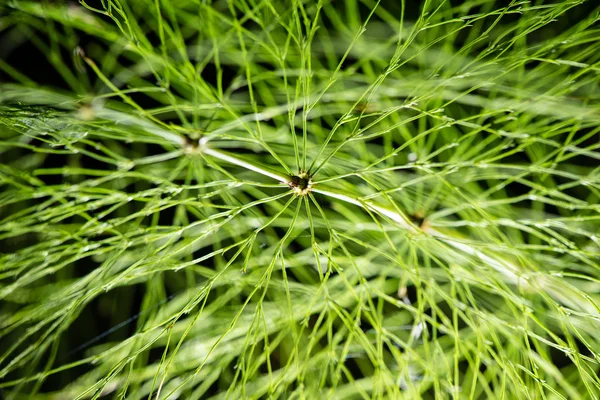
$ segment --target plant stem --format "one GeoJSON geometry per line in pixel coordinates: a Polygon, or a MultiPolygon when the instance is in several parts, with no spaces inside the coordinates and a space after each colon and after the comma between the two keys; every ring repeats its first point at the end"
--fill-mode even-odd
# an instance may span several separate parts
{"type": "MultiPolygon", "coordinates": [[[[520,267],[498,255],[490,255],[459,239],[432,228],[423,231],[419,230],[400,213],[367,200],[363,200],[350,195],[322,188],[313,187],[310,191],[373,211],[390,219],[396,223],[402,228],[412,233],[426,233],[462,252],[476,257],[502,275],[506,282],[515,285],[519,284],[528,286],[528,281],[522,277],[526,273],[520,267]]],[[[205,142],[200,144],[202,153],[222,160],[272,178],[283,184],[288,184],[290,178],[233,156],[214,149],[208,148],[205,142]]],[[[538,279],[537,283],[560,304],[567,304],[571,307],[596,315],[600,314],[596,309],[577,302],[569,301],[556,288],[552,288],[548,284],[558,282],[545,282],[538,279]]]]}
{"type": "Polygon", "coordinates": [[[201,150],[203,154],[211,156],[252,171],[262,174],[262,175],[270,177],[280,182],[280,183],[287,184],[290,178],[279,174],[275,172],[269,171],[263,167],[260,167],[249,162],[240,159],[233,156],[217,150],[202,146],[201,150]]]}

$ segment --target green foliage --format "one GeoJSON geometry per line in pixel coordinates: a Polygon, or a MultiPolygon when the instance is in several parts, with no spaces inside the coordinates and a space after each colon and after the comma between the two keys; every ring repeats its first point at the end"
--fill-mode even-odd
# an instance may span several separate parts
{"type": "Polygon", "coordinates": [[[0,87],[0,385],[6,398],[215,398],[598,399],[600,391],[600,50],[599,7],[592,1],[380,1],[168,0],[10,1],[0,7],[0,67],[5,81],[0,87]],[[35,57],[32,66],[23,62],[24,51],[35,57]]]}

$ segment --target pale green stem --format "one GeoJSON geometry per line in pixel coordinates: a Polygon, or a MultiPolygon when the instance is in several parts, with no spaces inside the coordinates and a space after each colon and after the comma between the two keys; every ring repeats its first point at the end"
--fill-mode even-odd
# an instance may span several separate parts
{"type": "MultiPolygon", "coordinates": [[[[487,255],[467,244],[458,241],[434,229],[429,229],[427,233],[468,254],[476,256],[496,270],[501,273],[512,283],[517,283],[518,277],[515,271],[519,271],[512,266],[508,265],[487,255]]],[[[387,217],[397,223],[403,228],[410,232],[416,233],[417,229],[412,225],[400,214],[394,211],[377,205],[369,201],[357,199],[347,195],[320,189],[313,188],[312,191],[326,196],[335,198],[358,206],[363,208],[367,208],[379,214],[387,217]]]]}
{"type": "Polygon", "coordinates": [[[280,183],[287,184],[289,181],[289,177],[272,172],[260,167],[243,160],[238,159],[233,156],[221,152],[204,146],[200,148],[203,154],[211,156],[241,167],[246,169],[251,170],[279,181],[280,183]]]}
{"type": "MultiPolygon", "coordinates": [[[[489,255],[458,238],[454,238],[433,228],[429,228],[425,232],[460,251],[469,255],[474,256],[501,274],[508,283],[515,285],[519,284],[523,287],[530,287],[527,272],[513,263],[495,254],[489,255]]],[[[352,204],[386,217],[392,220],[402,228],[412,233],[418,233],[423,232],[412,224],[400,213],[367,200],[356,198],[350,195],[320,188],[314,187],[310,191],[352,204]]],[[[577,294],[556,280],[538,279],[535,283],[561,304],[567,305],[572,308],[587,312],[594,315],[600,315],[599,310],[587,299],[580,298],[576,300],[568,298],[565,294],[570,291],[572,297],[577,294]],[[560,288],[552,286],[559,284],[560,288]]],[[[200,150],[203,154],[211,156],[272,178],[283,184],[288,184],[290,178],[237,158],[206,146],[208,140],[200,140],[200,150]]]]}
{"type": "Polygon", "coordinates": [[[403,218],[400,214],[386,208],[377,205],[369,201],[363,201],[344,194],[321,189],[314,188],[310,191],[317,193],[330,197],[331,197],[356,205],[363,208],[367,208],[379,214],[384,215],[400,225],[405,229],[411,232],[416,232],[415,228],[403,218]]]}

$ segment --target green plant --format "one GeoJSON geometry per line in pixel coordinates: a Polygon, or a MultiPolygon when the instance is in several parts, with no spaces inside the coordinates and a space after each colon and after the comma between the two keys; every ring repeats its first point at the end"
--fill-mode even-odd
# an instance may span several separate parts
{"type": "Polygon", "coordinates": [[[8,398],[321,398],[410,398],[524,399],[599,398],[600,295],[599,8],[590,1],[424,1],[290,1],[109,0],[73,2],[11,1],[0,7],[0,67],[5,79],[0,89],[0,301],[0,388],[8,398]],[[19,47],[39,56],[33,68],[9,54],[19,47]]]}

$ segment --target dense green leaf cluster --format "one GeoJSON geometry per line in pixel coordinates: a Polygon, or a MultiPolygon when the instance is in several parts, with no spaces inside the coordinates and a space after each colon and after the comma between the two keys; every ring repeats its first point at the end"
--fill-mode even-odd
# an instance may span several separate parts
{"type": "Polygon", "coordinates": [[[9,1],[0,7],[0,265],[0,389],[8,399],[72,398],[185,399],[215,398],[598,399],[600,389],[600,9],[593,1],[445,1],[161,0],[9,1]]]}

